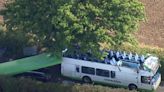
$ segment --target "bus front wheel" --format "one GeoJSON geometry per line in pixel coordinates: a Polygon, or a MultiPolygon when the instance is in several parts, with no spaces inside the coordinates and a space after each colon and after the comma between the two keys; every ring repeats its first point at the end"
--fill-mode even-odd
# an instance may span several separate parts
{"type": "Polygon", "coordinates": [[[129,84],[128,88],[130,89],[128,90],[137,90],[137,86],[134,84],[129,84]]]}
{"type": "Polygon", "coordinates": [[[88,84],[92,83],[92,81],[90,77],[86,76],[85,75],[82,79],[84,83],[90,83],[88,84]]]}

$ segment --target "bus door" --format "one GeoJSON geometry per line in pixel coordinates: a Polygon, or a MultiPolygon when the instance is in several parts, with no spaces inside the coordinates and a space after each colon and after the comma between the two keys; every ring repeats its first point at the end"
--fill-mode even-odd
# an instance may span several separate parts
{"type": "Polygon", "coordinates": [[[81,70],[79,65],[75,65],[75,70],[74,68],[75,72],[74,70],[75,77],[80,78],[81,76],[80,70],[81,70]]]}
{"type": "Polygon", "coordinates": [[[151,89],[152,88],[151,83],[151,77],[145,76],[140,76],[139,80],[140,79],[139,81],[141,82],[139,82],[141,87],[142,88],[146,89],[144,88],[148,89],[151,89]]]}

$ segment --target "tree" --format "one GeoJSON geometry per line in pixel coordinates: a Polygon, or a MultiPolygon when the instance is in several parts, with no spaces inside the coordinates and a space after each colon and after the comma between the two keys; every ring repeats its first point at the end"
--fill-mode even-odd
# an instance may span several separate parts
{"type": "Polygon", "coordinates": [[[139,21],[144,20],[144,7],[142,3],[137,0],[14,0],[10,2],[6,4],[6,9],[2,11],[4,16],[6,25],[8,30],[13,31],[22,31],[25,33],[32,33],[38,36],[38,40],[46,47],[58,53],[60,53],[65,47],[71,50],[75,49],[78,45],[80,48],[79,52],[84,53],[89,50],[97,56],[99,56],[99,51],[103,42],[108,46],[115,45],[119,45],[127,41],[134,41],[130,39],[132,33],[138,28],[139,21]]]}

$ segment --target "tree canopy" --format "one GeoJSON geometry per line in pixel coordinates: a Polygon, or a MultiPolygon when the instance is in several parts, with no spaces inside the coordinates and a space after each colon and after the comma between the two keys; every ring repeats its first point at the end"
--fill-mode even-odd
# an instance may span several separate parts
{"type": "Polygon", "coordinates": [[[15,0],[11,1],[6,4],[6,9],[2,11],[5,19],[6,28],[10,31],[21,31],[26,34],[29,33],[36,35],[39,42],[40,42],[46,47],[50,49],[59,53],[64,49],[67,48],[71,50],[78,46],[80,47],[80,51],[83,53],[87,52],[88,50],[92,51],[95,55],[99,54],[99,51],[102,46],[101,43],[106,43],[107,47],[113,45],[119,45],[127,41],[133,41],[131,34],[138,28],[139,22],[144,19],[144,7],[142,3],[137,0],[15,0]]]}

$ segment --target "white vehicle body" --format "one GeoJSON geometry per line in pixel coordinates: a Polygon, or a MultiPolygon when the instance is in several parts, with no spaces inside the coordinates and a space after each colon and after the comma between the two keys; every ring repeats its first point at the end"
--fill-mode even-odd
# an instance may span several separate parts
{"type": "Polygon", "coordinates": [[[145,60],[144,64],[146,65],[149,64],[151,71],[149,71],[145,69],[130,68],[123,65],[119,66],[118,65],[114,65],[103,63],[96,62],[92,61],[89,61],[78,59],[66,57],[63,57],[63,60],[61,66],[61,71],[62,75],[68,77],[81,80],[86,76],[90,78],[93,82],[105,83],[106,84],[119,85],[129,87],[129,85],[136,85],[136,87],[140,89],[153,90],[157,89],[161,81],[161,74],[157,72],[159,65],[157,59],[155,63],[153,60],[151,64],[151,60],[156,59],[156,57],[150,56],[145,60]],[[91,72],[86,69],[89,69],[93,72],[91,72]],[[148,82],[147,78],[151,78],[150,79],[148,82]],[[146,77],[146,81],[145,79],[146,77]]]}

